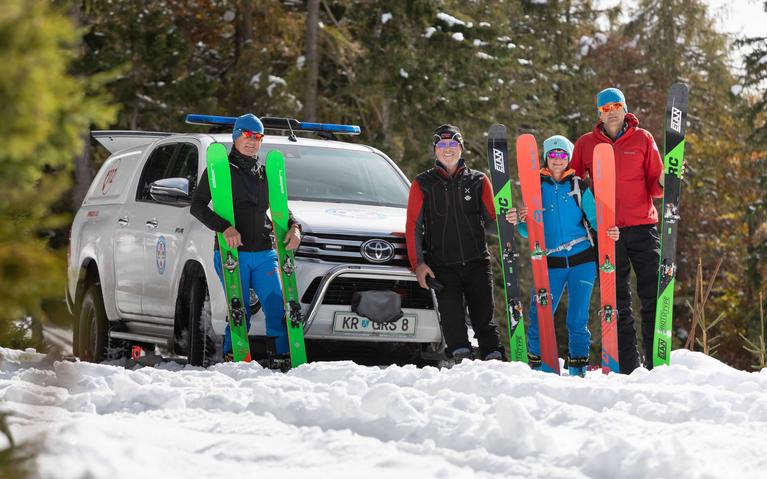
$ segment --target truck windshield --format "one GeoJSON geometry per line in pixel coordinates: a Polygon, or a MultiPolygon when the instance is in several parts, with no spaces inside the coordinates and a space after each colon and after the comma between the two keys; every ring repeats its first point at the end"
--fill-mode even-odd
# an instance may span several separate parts
{"type": "MultiPolygon", "coordinates": [[[[364,204],[406,208],[409,188],[406,182],[392,165],[381,156],[372,152],[341,149],[286,145],[280,145],[279,149],[285,156],[286,171],[289,199],[295,201],[307,201],[364,204]]],[[[259,154],[264,161],[267,153],[275,148],[268,144],[264,144],[259,154]]]]}

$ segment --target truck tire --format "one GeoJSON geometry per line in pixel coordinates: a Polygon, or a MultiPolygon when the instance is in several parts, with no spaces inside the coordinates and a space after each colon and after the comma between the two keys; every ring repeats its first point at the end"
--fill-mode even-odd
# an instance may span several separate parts
{"type": "Polygon", "coordinates": [[[106,358],[106,352],[108,341],[108,321],[104,307],[102,294],[99,284],[91,284],[83,296],[81,304],[79,322],[79,338],[78,345],[80,359],[84,361],[99,363],[106,358]]]}
{"type": "Polygon", "coordinates": [[[189,336],[188,364],[195,366],[206,366],[205,362],[212,359],[206,352],[206,347],[208,340],[205,333],[204,316],[204,310],[207,293],[207,287],[204,278],[198,277],[192,281],[187,293],[188,305],[187,311],[188,315],[187,321],[189,336]]]}

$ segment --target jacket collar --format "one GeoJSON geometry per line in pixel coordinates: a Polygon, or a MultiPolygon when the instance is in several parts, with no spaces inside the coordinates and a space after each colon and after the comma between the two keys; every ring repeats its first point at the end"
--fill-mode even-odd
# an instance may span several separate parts
{"type": "MultiPolygon", "coordinates": [[[[633,113],[627,113],[624,120],[624,126],[615,141],[616,142],[621,138],[630,136],[639,127],[639,120],[633,113]]],[[[592,130],[595,135],[606,141],[614,142],[606,133],[604,129],[604,123],[600,120],[592,130]]]]}
{"type": "Polygon", "coordinates": [[[230,163],[242,171],[256,175],[260,167],[259,162],[259,157],[250,157],[245,155],[240,152],[233,146],[228,157],[230,163]]]}
{"type": "Polygon", "coordinates": [[[447,169],[445,165],[440,162],[439,160],[435,160],[435,168],[443,177],[448,179],[460,176],[466,168],[465,163],[465,159],[461,158],[458,163],[455,173],[451,176],[447,169]]]}
{"type": "Polygon", "coordinates": [[[549,184],[561,183],[565,182],[571,176],[575,176],[575,169],[569,168],[563,172],[563,175],[559,182],[556,182],[551,174],[551,172],[548,167],[544,167],[540,169],[540,175],[542,180],[551,183],[549,184]]]}

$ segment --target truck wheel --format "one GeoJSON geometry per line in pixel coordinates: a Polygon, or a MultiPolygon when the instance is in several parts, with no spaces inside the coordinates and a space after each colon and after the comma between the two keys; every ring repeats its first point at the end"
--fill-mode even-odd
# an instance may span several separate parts
{"type": "Polygon", "coordinates": [[[98,284],[93,284],[88,289],[84,295],[82,300],[79,321],[79,345],[80,360],[97,363],[104,360],[106,356],[106,348],[108,341],[108,321],[104,307],[102,293],[98,284]]]}
{"type": "Polygon", "coordinates": [[[205,332],[205,320],[204,310],[207,291],[207,287],[204,278],[196,278],[191,284],[188,293],[188,326],[189,338],[188,363],[194,366],[204,366],[205,359],[213,359],[206,354],[206,345],[208,342],[205,332]]]}

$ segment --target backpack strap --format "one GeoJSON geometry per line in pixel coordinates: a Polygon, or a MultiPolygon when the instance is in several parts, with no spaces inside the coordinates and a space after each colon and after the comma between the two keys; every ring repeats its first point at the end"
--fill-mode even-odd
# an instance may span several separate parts
{"type": "Polygon", "coordinates": [[[586,231],[588,239],[591,245],[594,246],[593,238],[591,232],[591,228],[582,207],[582,196],[583,180],[575,175],[569,177],[571,184],[571,192],[568,194],[573,197],[576,202],[576,205],[581,209],[582,215],[582,223],[586,231]]]}

